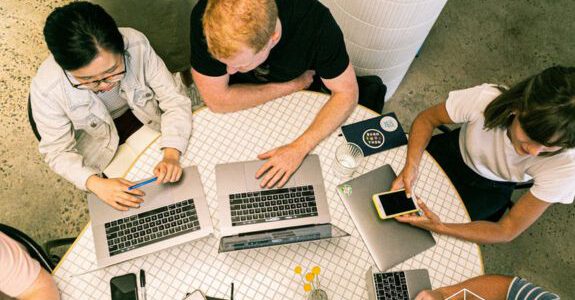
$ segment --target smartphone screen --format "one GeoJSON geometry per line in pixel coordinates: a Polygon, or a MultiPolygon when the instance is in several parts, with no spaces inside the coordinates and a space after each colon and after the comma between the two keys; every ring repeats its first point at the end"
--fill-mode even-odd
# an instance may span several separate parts
{"type": "Polygon", "coordinates": [[[129,273],[124,275],[113,277],[110,281],[112,300],[138,300],[137,285],[136,275],[133,273],[129,273]]]}
{"type": "Polygon", "coordinates": [[[407,211],[415,210],[417,209],[412,199],[413,198],[407,198],[405,191],[401,190],[401,191],[379,195],[378,199],[386,215],[389,216],[401,213],[407,211]]]}

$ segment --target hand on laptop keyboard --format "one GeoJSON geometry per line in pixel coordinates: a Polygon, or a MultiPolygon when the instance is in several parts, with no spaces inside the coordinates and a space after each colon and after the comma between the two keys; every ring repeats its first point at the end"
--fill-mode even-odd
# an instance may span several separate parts
{"type": "Polygon", "coordinates": [[[114,178],[110,179],[106,178],[102,178],[96,175],[93,175],[88,178],[86,185],[87,189],[95,194],[100,199],[117,210],[126,211],[130,208],[138,208],[143,201],[143,199],[136,196],[143,196],[146,194],[138,189],[129,190],[130,185],[131,186],[135,184],[122,178],[114,178]]]}
{"type": "Polygon", "coordinates": [[[179,161],[180,157],[180,153],[177,149],[168,147],[163,149],[164,156],[162,161],[158,163],[154,169],[154,175],[158,177],[157,184],[172,182],[177,182],[182,175],[183,171],[179,161]]]}
{"type": "Polygon", "coordinates": [[[256,173],[256,178],[261,178],[265,173],[259,186],[270,188],[274,187],[277,182],[277,187],[281,187],[284,186],[291,176],[298,168],[307,154],[307,152],[299,146],[294,143],[292,143],[271,150],[261,154],[257,157],[262,160],[267,159],[267,161],[256,173]]]}

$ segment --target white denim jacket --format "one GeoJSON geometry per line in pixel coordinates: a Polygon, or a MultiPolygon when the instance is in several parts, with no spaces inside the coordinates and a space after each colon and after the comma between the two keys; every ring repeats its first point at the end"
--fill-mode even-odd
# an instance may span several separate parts
{"type": "MultiPolygon", "coordinates": [[[[101,173],[111,161],[118,147],[119,138],[114,122],[104,104],[93,92],[72,87],[63,70],[50,55],[41,65],[31,84],[31,103],[34,119],[41,137],[38,149],[51,169],[81,189],[86,190],[86,181],[91,175],[101,173]]],[[[131,28],[119,28],[123,36],[126,50],[126,75],[120,82],[120,95],[127,100],[129,106],[133,113],[143,124],[161,132],[161,148],[170,147],[185,153],[192,132],[192,119],[191,100],[183,94],[163,62],[156,54],[143,34],[131,28]]]]}

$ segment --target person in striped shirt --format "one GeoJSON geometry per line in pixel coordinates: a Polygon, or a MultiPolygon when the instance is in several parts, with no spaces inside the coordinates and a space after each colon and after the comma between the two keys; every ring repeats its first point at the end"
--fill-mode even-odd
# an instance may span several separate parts
{"type": "Polygon", "coordinates": [[[477,296],[487,300],[552,300],[561,299],[558,295],[547,291],[542,288],[531,283],[523,278],[500,275],[482,275],[451,286],[443,287],[432,291],[428,290],[422,291],[416,296],[415,300],[424,300],[463,299],[465,293],[468,294],[468,299],[478,299],[469,297],[472,292],[476,298],[477,296]]]}

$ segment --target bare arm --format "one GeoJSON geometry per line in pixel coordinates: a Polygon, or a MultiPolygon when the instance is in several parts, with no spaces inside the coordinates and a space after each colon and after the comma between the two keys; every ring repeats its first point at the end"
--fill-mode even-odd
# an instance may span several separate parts
{"type": "Polygon", "coordinates": [[[329,100],[318,113],[312,123],[301,136],[291,143],[274,149],[259,155],[258,158],[269,160],[256,172],[256,177],[260,177],[265,173],[260,186],[272,187],[279,182],[279,186],[283,186],[299,166],[307,154],[320,142],[338,127],[351,113],[357,104],[358,98],[358,91],[357,82],[353,68],[350,63],[345,71],[336,78],[328,80],[324,80],[325,85],[331,90],[332,94],[329,100]]]}
{"type": "MultiPolygon", "coordinates": [[[[470,291],[485,299],[500,300],[506,300],[508,290],[513,278],[513,277],[498,275],[483,275],[475,277],[454,285],[440,288],[433,291],[422,291],[417,295],[416,300],[443,300],[465,289],[470,291]]],[[[463,293],[457,297],[451,299],[455,300],[463,299],[463,293]]]]}
{"type": "Polygon", "coordinates": [[[30,287],[23,293],[17,297],[17,299],[24,300],[34,300],[38,299],[47,300],[55,300],[60,299],[60,295],[56,284],[48,272],[43,269],[42,268],[36,279],[30,287]]]}
{"type": "Polygon", "coordinates": [[[417,172],[423,153],[429,142],[432,136],[433,130],[440,125],[445,124],[454,124],[447,112],[445,102],[444,102],[426,109],[417,116],[412,125],[409,136],[406,163],[402,171],[394,181],[391,189],[394,190],[405,187],[408,195],[410,195],[412,187],[417,177],[417,172]]]}
{"type": "Polygon", "coordinates": [[[299,137],[293,142],[302,144],[305,149],[309,152],[326,137],[332,133],[336,129],[346,120],[356,107],[358,102],[358,88],[354,70],[350,63],[344,72],[336,78],[323,81],[326,86],[332,93],[329,100],[318,113],[309,128],[299,137]]]}
{"type": "Polygon", "coordinates": [[[306,88],[312,83],[314,72],[308,71],[292,81],[280,83],[252,84],[239,84],[229,85],[229,75],[227,74],[217,77],[203,75],[192,68],[192,75],[195,83],[204,101],[210,110],[217,113],[233,112],[253,107],[306,88]]]}
{"type": "Polygon", "coordinates": [[[419,206],[424,211],[424,216],[417,216],[413,215],[397,217],[398,221],[406,223],[442,234],[449,235],[461,239],[484,244],[510,242],[522,233],[538,219],[551,204],[537,198],[528,192],[520,198],[507,215],[505,215],[499,222],[477,221],[461,224],[447,224],[440,221],[439,217],[429,210],[423,202],[419,202],[419,206]]]}
{"type": "Polygon", "coordinates": [[[438,232],[456,237],[462,239],[468,240],[479,243],[495,243],[510,242],[518,236],[534,223],[544,212],[551,204],[537,198],[529,192],[522,196],[509,212],[497,223],[485,221],[477,221],[466,224],[447,224],[438,232]]]}

